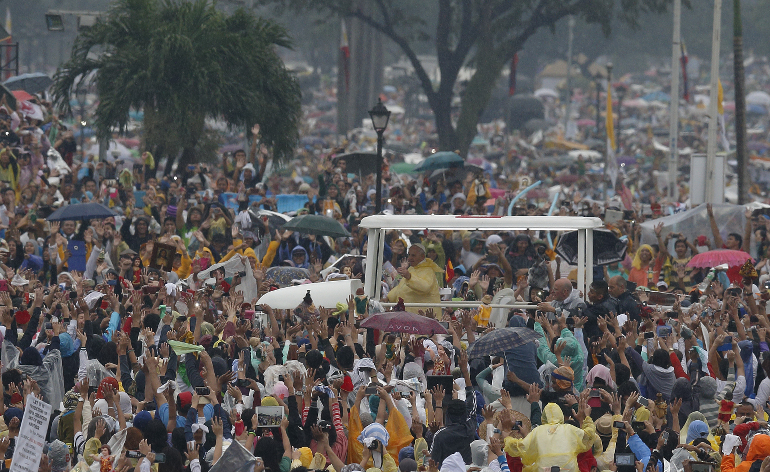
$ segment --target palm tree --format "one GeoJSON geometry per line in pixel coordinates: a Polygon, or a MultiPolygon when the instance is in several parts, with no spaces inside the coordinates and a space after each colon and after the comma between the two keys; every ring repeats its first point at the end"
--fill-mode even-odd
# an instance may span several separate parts
{"type": "Polygon", "coordinates": [[[93,27],[79,34],[74,44],[71,57],[56,73],[53,93],[57,106],[68,112],[71,93],[93,81],[100,99],[95,112],[95,126],[100,137],[109,137],[113,130],[125,131],[131,110],[144,110],[147,146],[172,157],[182,150],[182,165],[196,160],[196,151],[205,139],[205,119],[210,118],[222,119],[233,127],[251,127],[255,122],[261,125],[262,142],[273,148],[273,155],[280,159],[290,156],[298,138],[301,93],[297,80],[286,68],[276,52],[277,47],[290,47],[291,43],[284,28],[271,21],[259,18],[241,8],[229,16],[215,9],[213,3],[206,0],[117,0],[108,13],[93,27]]]}

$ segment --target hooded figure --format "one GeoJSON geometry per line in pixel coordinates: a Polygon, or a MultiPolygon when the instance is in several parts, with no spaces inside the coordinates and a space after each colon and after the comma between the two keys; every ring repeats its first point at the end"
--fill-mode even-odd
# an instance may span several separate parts
{"type": "Polygon", "coordinates": [[[307,252],[303,246],[297,245],[292,249],[291,256],[291,261],[294,267],[303,268],[309,268],[309,260],[307,252]],[[303,261],[299,262],[295,261],[295,256],[297,259],[300,252],[303,256],[303,261]]]}
{"type": "Polygon", "coordinates": [[[512,457],[520,457],[523,464],[528,464],[523,468],[523,472],[536,472],[556,465],[560,466],[562,471],[578,472],[577,455],[591,449],[596,435],[595,425],[589,416],[585,418],[582,429],[569,424],[564,424],[564,416],[561,409],[557,404],[550,403],[545,406],[543,418],[544,424],[537,427],[522,439],[510,437],[505,439],[505,452],[512,457]]]}
{"type": "Polygon", "coordinates": [[[756,434],[753,438],[750,444],[745,460],[735,467],[735,454],[725,454],[722,459],[721,468],[721,472],[749,472],[755,463],[761,464],[764,458],[770,456],[770,436],[762,434],[756,434]]]}
{"type": "Polygon", "coordinates": [[[672,402],[677,399],[682,399],[682,404],[679,411],[679,424],[684,424],[691,413],[700,409],[700,401],[698,396],[694,394],[692,385],[688,379],[684,378],[680,378],[675,381],[670,398],[672,402]]]}

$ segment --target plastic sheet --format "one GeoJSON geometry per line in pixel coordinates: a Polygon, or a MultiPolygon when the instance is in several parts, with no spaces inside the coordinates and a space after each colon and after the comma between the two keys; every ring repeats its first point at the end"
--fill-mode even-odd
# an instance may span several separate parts
{"type": "Polygon", "coordinates": [[[43,359],[43,366],[19,365],[19,352],[13,344],[8,341],[3,341],[3,348],[2,355],[4,372],[8,370],[18,370],[29,377],[36,381],[41,390],[43,400],[53,406],[54,409],[58,409],[65,393],[62,367],[61,354],[59,350],[50,351],[43,359]]]}
{"type": "MultiPolygon", "coordinates": [[[[704,235],[714,244],[711,228],[708,216],[706,204],[702,204],[690,210],[661,218],[646,221],[641,224],[642,229],[641,244],[657,244],[654,227],[663,222],[664,228],[661,234],[664,239],[668,233],[682,233],[691,243],[699,236],[704,235]]],[[[738,233],[743,235],[746,221],[744,214],[745,209],[744,205],[714,204],[713,209],[715,217],[722,239],[726,240],[728,233],[738,233]]],[[[668,249],[670,254],[674,254],[674,242],[673,238],[669,243],[668,249]]]]}

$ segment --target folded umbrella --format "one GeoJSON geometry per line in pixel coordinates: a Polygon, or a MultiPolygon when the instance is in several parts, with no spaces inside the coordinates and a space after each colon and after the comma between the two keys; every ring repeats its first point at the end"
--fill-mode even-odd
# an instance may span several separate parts
{"type": "Polygon", "coordinates": [[[414,334],[424,334],[428,335],[439,334],[447,334],[447,330],[435,319],[404,311],[396,311],[394,312],[388,312],[378,313],[370,316],[360,324],[362,327],[382,330],[388,332],[394,332],[414,334]]]}
{"type": "Polygon", "coordinates": [[[476,358],[488,355],[496,355],[520,346],[533,342],[540,337],[534,330],[524,327],[513,327],[496,329],[482,336],[469,346],[467,353],[469,358],[476,358]]]}

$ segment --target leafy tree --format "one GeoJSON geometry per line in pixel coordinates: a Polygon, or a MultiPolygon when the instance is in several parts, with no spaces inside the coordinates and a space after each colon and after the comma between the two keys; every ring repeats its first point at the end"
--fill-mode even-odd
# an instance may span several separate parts
{"type": "Polygon", "coordinates": [[[490,99],[491,92],[502,71],[529,38],[541,28],[552,28],[558,20],[572,14],[589,23],[599,24],[605,34],[609,34],[611,20],[615,16],[632,25],[641,13],[665,11],[669,0],[426,0],[419,2],[404,0],[259,0],[264,4],[269,4],[293,11],[315,10],[342,17],[355,18],[371,26],[396,44],[411,63],[434,113],[441,149],[466,152],[475,134],[478,119],[490,99]],[[434,44],[441,77],[440,82],[434,86],[427,72],[418,58],[417,49],[427,39],[434,44]],[[465,65],[475,70],[464,90],[459,116],[454,123],[451,105],[460,71],[465,65]],[[432,34],[425,15],[425,11],[437,11],[435,29],[432,34]],[[372,8],[362,8],[363,2],[367,2],[372,8]]]}
{"type": "Polygon", "coordinates": [[[98,136],[107,137],[115,126],[123,132],[128,122],[130,109],[144,109],[148,144],[161,149],[168,155],[174,155],[182,149],[182,164],[196,160],[195,152],[204,134],[205,119],[210,118],[222,119],[232,126],[249,127],[258,122],[261,126],[262,141],[272,147],[277,158],[290,156],[298,138],[298,127],[301,111],[299,86],[275,51],[276,46],[290,47],[291,43],[283,27],[240,9],[229,16],[219,11],[208,0],[118,0],[107,14],[93,27],[78,35],[70,58],[56,73],[53,93],[58,106],[68,111],[70,94],[82,85],[84,78],[95,81],[99,97],[95,120],[98,136]]]}

